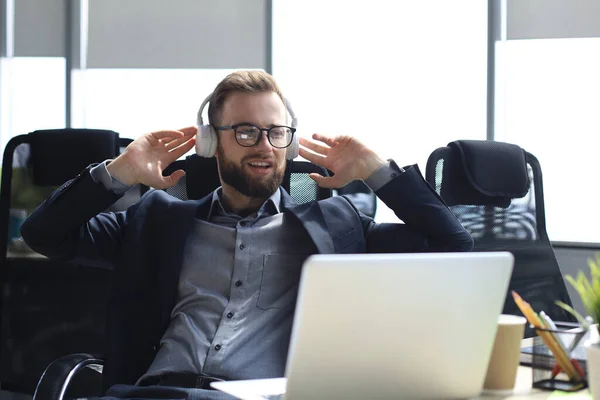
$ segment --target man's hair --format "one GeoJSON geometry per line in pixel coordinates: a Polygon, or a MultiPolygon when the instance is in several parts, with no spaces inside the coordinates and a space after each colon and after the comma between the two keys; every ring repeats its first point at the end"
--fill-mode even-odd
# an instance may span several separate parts
{"type": "Polygon", "coordinates": [[[251,93],[270,92],[276,93],[285,105],[285,102],[281,91],[279,87],[272,76],[264,71],[251,71],[237,71],[230,74],[226,77],[218,84],[213,93],[209,104],[208,113],[209,123],[214,126],[220,124],[220,122],[223,106],[228,95],[235,92],[251,93]]]}

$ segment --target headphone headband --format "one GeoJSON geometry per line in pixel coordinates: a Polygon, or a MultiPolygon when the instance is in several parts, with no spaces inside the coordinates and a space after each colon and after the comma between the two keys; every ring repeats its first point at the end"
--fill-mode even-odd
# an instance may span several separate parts
{"type": "Polygon", "coordinates": [[[202,103],[200,107],[198,112],[197,119],[198,126],[204,125],[202,115],[203,111],[206,106],[210,101],[212,97],[213,93],[212,93],[208,95],[202,103]]]}
{"type": "MultiPolygon", "coordinates": [[[[200,106],[197,116],[197,122],[198,126],[204,125],[203,120],[203,116],[202,118],[203,111],[206,106],[212,99],[213,93],[210,93],[204,100],[200,106]]],[[[287,98],[283,97],[284,104],[292,119],[291,124],[292,129],[297,127],[297,118],[289,101],[287,98]]]]}

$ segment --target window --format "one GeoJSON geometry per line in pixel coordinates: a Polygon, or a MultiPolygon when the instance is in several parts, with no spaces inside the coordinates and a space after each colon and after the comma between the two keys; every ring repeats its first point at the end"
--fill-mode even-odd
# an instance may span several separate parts
{"type": "Polygon", "coordinates": [[[598,233],[600,186],[596,181],[598,177],[598,156],[600,149],[600,73],[600,38],[584,39],[560,39],[526,40],[500,42],[497,47],[498,76],[497,87],[497,139],[517,144],[537,157],[543,170],[547,228],[550,239],[554,241],[585,242],[600,242],[600,237],[598,233]]]}
{"type": "MultiPolygon", "coordinates": [[[[225,70],[149,69],[91,69],[75,72],[73,79],[74,92],[73,113],[73,125],[79,127],[115,130],[123,137],[136,138],[145,133],[162,129],[177,129],[196,124],[196,117],[198,109],[203,100],[210,94],[220,80],[234,70],[225,70]]],[[[203,116],[207,122],[207,108],[203,116]]]]}
{"type": "Polygon", "coordinates": [[[1,109],[0,136],[2,149],[4,149],[9,140],[16,135],[25,134],[38,129],[44,129],[61,128],[65,126],[65,87],[66,77],[64,58],[57,58],[20,57],[18,58],[0,58],[0,82],[1,94],[0,105],[1,109]]]}
{"type": "MultiPolygon", "coordinates": [[[[292,0],[273,4],[273,72],[299,118],[299,135],[308,136],[314,132],[330,134],[350,134],[360,139],[385,158],[393,158],[401,165],[418,163],[424,175],[428,155],[436,148],[458,139],[486,139],[487,10],[487,2],[476,0],[445,1],[437,0],[392,2],[381,0],[366,2],[292,0]]],[[[381,202],[375,219],[381,221],[397,219],[381,202]]]]}

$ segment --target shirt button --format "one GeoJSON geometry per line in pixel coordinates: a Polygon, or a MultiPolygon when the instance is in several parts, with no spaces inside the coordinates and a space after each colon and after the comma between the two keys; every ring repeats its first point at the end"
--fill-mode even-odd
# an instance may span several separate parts
{"type": "Polygon", "coordinates": [[[242,250],[246,247],[245,246],[244,244],[240,244],[239,247],[240,250],[242,250]]]}
{"type": "Polygon", "coordinates": [[[239,280],[235,282],[235,286],[238,287],[242,285],[242,282],[239,280]]]}
{"type": "Polygon", "coordinates": [[[246,226],[247,222],[246,224],[246,221],[241,221],[240,224],[242,226],[246,226]]]}
{"type": "Polygon", "coordinates": [[[221,349],[221,345],[219,344],[218,343],[215,347],[215,351],[216,349],[217,351],[221,349]]]}
{"type": "Polygon", "coordinates": [[[392,177],[394,178],[395,177],[399,174],[396,173],[392,173],[391,176],[392,177]]]}
{"type": "Polygon", "coordinates": [[[227,314],[227,318],[229,318],[229,319],[233,317],[234,314],[230,312],[227,314]]]}

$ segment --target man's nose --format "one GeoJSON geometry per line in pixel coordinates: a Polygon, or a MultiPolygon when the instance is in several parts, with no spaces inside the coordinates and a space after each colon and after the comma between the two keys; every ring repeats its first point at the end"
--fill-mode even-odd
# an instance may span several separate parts
{"type": "Polygon", "coordinates": [[[268,152],[273,150],[273,146],[271,146],[270,141],[269,143],[267,132],[263,131],[261,131],[261,135],[259,140],[256,146],[259,150],[263,151],[268,152]]]}

